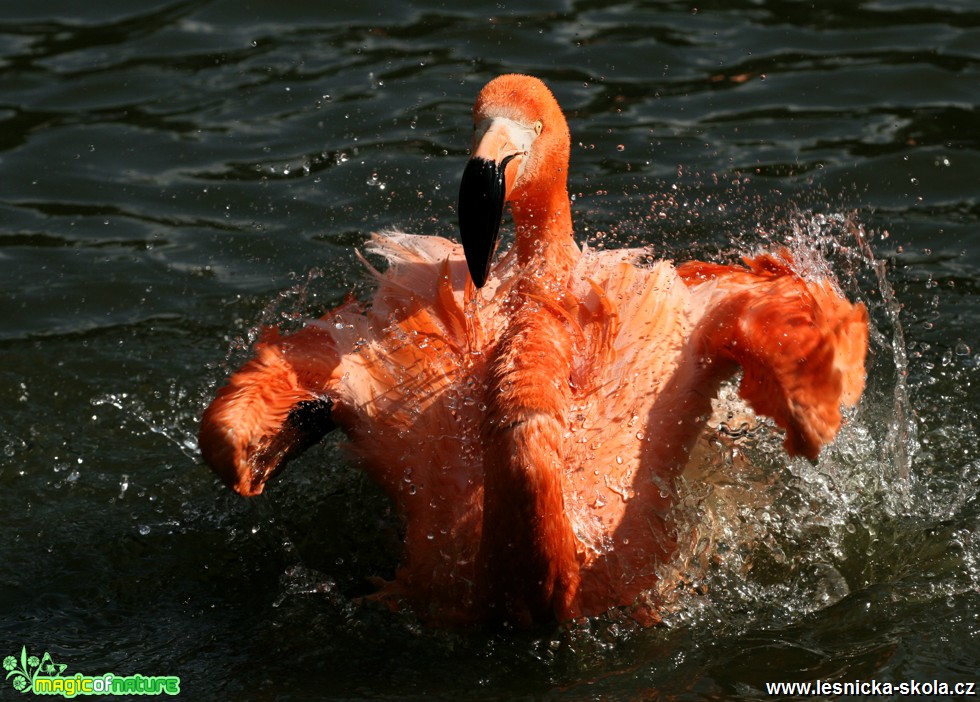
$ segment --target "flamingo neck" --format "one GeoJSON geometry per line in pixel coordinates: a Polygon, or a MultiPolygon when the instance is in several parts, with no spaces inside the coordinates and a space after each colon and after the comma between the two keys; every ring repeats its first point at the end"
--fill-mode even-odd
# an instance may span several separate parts
{"type": "Polygon", "coordinates": [[[565,281],[577,258],[579,251],[574,242],[570,203],[566,186],[562,183],[554,183],[553,187],[526,194],[514,200],[511,207],[515,226],[515,246],[519,264],[523,267],[533,267],[538,269],[537,274],[558,281],[565,281]]]}
{"type": "Polygon", "coordinates": [[[538,166],[538,177],[510,200],[516,235],[515,250],[522,273],[506,327],[489,363],[486,389],[487,409],[483,417],[484,469],[484,503],[482,535],[478,561],[483,600],[488,620],[524,625],[537,621],[564,620],[577,616],[577,594],[581,577],[578,544],[565,506],[563,484],[566,459],[567,421],[571,403],[570,373],[575,344],[561,301],[579,252],[574,242],[567,184],[567,149],[559,149],[538,166]]]}

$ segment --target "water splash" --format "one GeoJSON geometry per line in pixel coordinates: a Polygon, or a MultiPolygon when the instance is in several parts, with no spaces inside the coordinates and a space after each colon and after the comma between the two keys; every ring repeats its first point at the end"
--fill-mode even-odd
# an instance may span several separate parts
{"type": "MultiPolygon", "coordinates": [[[[809,250],[819,251],[824,261],[834,257],[844,265],[839,266],[841,282],[846,291],[858,292],[863,290],[859,277],[863,270],[871,273],[875,286],[861,296],[872,313],[878,312],[890,328],[891,336],[887,337],[887,329],[871,326],[872,343],[891,353],[894,370],[892,417],[884,445],[897,482],[892,485],[903,493],[896,496],[907,500],[912,477],[911,466],[913,457],[917,451],[916,428],[912,421],[908,385],[909,362],[905,335],[900,317],[901,307],[893,285],[888,278],[886,261],[876,257],[871,247],[869,234],[853,214],[811,215],[800,214],[792,221],[794,253],[800,255],[809,250]],[[842,240],[845,231],[853,243],[842,240]],[[816,249],[810,248],[815,243],[816,249]]],[[[888,233],[882,231],[881,238],[888,239],[888,233]]],[[[894,510],[901,505],[888,505],[894,510]]]]}
{"type": "Polygon", "coordinates": [[[337,286],[336,276],[330,276],[323,268],[313,267],[302,273],[293,275],[294,284],[278,293],[272,300],[265,304],[257,318],[243,334],[230,340],[225,357],[218,367],[224,378],[245,363],[252,354],[255,345],[268,329],[276,329],[284,335],[298,331],[311,319],[319,318],[325,311],[339,303],[340,299],[329,286],[337,286]]]}
{"type": "MultiPolygon", "coordinates": [[[[191,406],[189,390],[175,384],[170,386],[168,393],[167,412],[151,411],[141,398],[128,392],[108,393],[97,396],[90,400],[93,407],[111,406],[122,412],[127,421],[135,423],[151,433],[162,437],[176,446],[184,456],[196,461],[198,455],[196,415],[188,410],[180,410],[191,406]]],[[[127,487],[121,487],[121,495],[127,487]]]]}
{"type": "Polygon", "coordinates": [[[735,401],[733,385],[721,397],[729,422],[714,420],[720,431],[706,439],[705,458],[683,476],[676,516],[682,545],[677,562],[664,568],[664,598],[677,606],[673,622],[696,622],[709,617],[737,626],[761,619],[784,623],[837,602],[878,578],[892,552],[896,518],[909,512],[913,498],[913,462],[918,446],[909,398],[907,349],[898,300],[885,262],[876,257],[869,242],[872,236],[851,214],[799,212],[764,232],[763,241],[789,248],[801,276],[830,279],[844,296],[865,303],[871,316],[868,384],[859,406],[847,412],[839,435],[815,463],[784,457],[781,433],[767,420],[735,421],[752,413],[735,401]]]}

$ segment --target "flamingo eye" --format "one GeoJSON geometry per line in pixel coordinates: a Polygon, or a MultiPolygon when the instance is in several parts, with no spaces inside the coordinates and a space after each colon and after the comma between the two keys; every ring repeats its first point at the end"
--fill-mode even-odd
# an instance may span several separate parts
{"type": "Polygon", "coordinates": [[[534,124],[534,130],[536,135],[540,135],[543,130],[543,123],[541,120],[537,120],[534,124]]]}

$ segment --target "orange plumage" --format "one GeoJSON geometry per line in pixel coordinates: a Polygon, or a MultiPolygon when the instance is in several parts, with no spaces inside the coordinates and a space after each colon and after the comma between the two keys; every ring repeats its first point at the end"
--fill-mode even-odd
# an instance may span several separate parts
{"type": "Polygon", "coordinates": [[[423,620],[438,625],[565,620],[626,606],[648,620],[656,619],[657,571],[676,547],[670,519],[674,478],[683,468],[721,383],[742,367],[740,393],[757,412],[771,416],[786,432],[786,451],[814,458],[839,429],[841,404],[855,404],[863,388],[868,318],[863,306],[848,303],[824,280],[806,280],[794,272],[788,253],[757,256],[741,267],[703,263],[638,265],[641,250],[593,251],[575,246],[567,187],[569,133],[563,114],[543,82],[524,76],[501,76],[483,88],[474,109],[475,147],[459,193],[463,247],[446,240],[391,232],[374,236],[367,249],[389,260],[369,306],[349,302],[290,336],[271,335],[256,345],[255,357],[233,376],[204,414],[199,441],[204,458],[229,486],[244,495],[258,495],[275,470],[335,426],[348,433],[353,454],[392,499],[406,526],[403,564],[382,594],[409,603],[423,620]],[[490,270],[504,201],[510,202],[515,228],[514,248],[490,270]]]}

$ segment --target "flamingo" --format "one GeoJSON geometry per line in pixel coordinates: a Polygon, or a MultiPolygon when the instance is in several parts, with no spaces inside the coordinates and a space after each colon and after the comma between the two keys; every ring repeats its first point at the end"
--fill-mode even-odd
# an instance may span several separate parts
{"type": "Polygon", "coordinates": [[[392,231],[374,235],[366,248],[389,262],[384,273],[364,261],[377,286],[369,305],[350,300],[289,336],[268,329],[248,362],[221,388],[203,416],[199,444],[204,460],[230,488],[245,496],[259,495],[272,474],[335,428],[344,430],[353,459],[385,490],[404,522],[404,552],[394,580],[383,583],[376,597],[394,607],[410,606],[422,621],[435,626],[513,625],[569,621],[621,607],[642,622],[657,622],[662,604],[656,594],[660,569],[678,547],[671,516],[676,476],[682,471],[721,385],[741,368],[740,394],[757,413],[770,416],[785,432],[785,451],[814,459],[840,428],[842,407],[856,404],[864,387],[868,312],[837,293],[830,280],[804,278],[784,250],[744,259],[744,265],[640,263],[644,249],[594,251],[575,244],[567,185],[570,133],[559,104],[542,80],[505,74],[484,86],[474,106],[474,148],[461,179],[458,214],[462,243],[392,231]],[[493,262],[505,202],[513,213],[514,244],[495,266],[493,262]]]}

